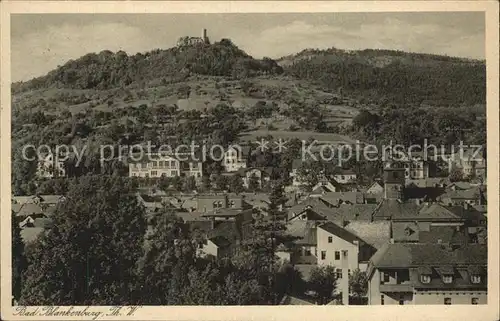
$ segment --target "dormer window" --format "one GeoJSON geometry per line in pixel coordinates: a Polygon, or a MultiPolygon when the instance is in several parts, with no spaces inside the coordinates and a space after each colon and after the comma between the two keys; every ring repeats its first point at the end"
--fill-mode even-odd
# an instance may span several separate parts
{"type": "Polygon", "coordinates": [[[451,275],[444,275],[443,278],[442,277],[444,283],[449,284],[453,282],[453,276],[451,275]]]}
{"type": "Polygon", "coordinates": [[[481,282],[481,276],[479,275],[472,275],[471,278],[471,283],[477,284],[481,282]]]}
{"type": "Polygon", "coordinates": [[[421,283],[427,284],[430,283],[431,279],[431,276],[426,274],[420,276],[421,283]]]}

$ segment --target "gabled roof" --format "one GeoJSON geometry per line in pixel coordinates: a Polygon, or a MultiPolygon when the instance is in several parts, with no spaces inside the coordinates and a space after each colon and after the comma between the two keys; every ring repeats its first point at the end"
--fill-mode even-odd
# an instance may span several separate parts
{"type": "Polygon", "coordinates": [[[42,202],[46,204],[56,204],[60,202],[65,197],[62,195],[39,195],[41,199],[41,203],[42,202]]]}
{"type": "Polygon", "coordinates": [[[43,212],[42,208],[39,205],[30,203],[27,203],[23,204],[12,204],[12,210],[15,214],[17,216],[26,216],[36,214],[42,214],[43,212]]]}
{"type": "Polygon", "coordinates": [[[459,221],[463,220],[463,217],[459,215],[454,211],[450,210],[450,208],[437,203],[430,204],[424,204],[420,210],[418,214],[419,214],[418,218],[422,220],[424,219],[433,220],[446,220],[459,221]]]}
{"type": "Polygon", "coordinates": [[[356,235],[332,222],[328,222],[318,226],[318,229],[321,229],[346,241],[352,243],[356,241],[358,242],[362,242],[362,240],[358,237],[356,235]]]}
{"type": "Polygon", "coordinates": [[[444,243],[453,244],[465,244],[468,242],[468,238],[466,234],[464,229],[457,230],[456,226],[430,226],[430,231],[420,231],[419,236],[419,243],[432,243],[436,244],[440,242],[444,243]]]}
{"type": "Polygon", "coordinates": [[[231,243],[225,236],[220,235],[218,236],[217,236],[209,238],[210,241],[214,243],[217,247],[226,247],[232,244],[231,243]]]}
{"type": "Polygon", "coordinates": [[[470,265],[487,265],[487,249],[485,245],[473,244],[467,245],[456,249],[452,249],[447,246],[441,244],[419,243],[395,243],[393,244],[387,244],[380,249],[371,259],[371,263],[374,267],[397,268],[405,268],[423,266],[434,266],[457,265],[463,266],[470,265]]]}
{"type": "Polygon", "coordinates": [[[448,190],[443,194],[441,196],[442,199],[446,198],[455,199],[469,199],[473,200],[478,199],[481,197],[481,191],[480,187],[474,187],[467,189],[463,190],[459,189],[455,190],[448,190]]]}
{"type": "Polygon", "coordinates": [[[317,213],[323,216],[325,212],[329,211],[329,209],[324,203],[319,200],[315,198],[309,198],[303,202],[295,205],[289,208],[288,211],[289,215],[289,219],[290,219],[303,212],[308,208],[312,209],[317,213]]]}
{"type": "Polygon", "coordinates": [[[323,201],[333,206],[337,206],[340,202],[345,203],[358,204],[363,203],[363,193],[359,192],[330,192],[324,194],[320,197],[323,201]]]}
{"type": "Polygon", "coordinates": [[[303,300],[289,295],[285,295],[282,300],[281,299],[280,305],[314,305],[314,304],[308,301],[303,300]]]}
{"type": "Polygon", "coordinates": [[[317,237],[316,239],[317,233],[316,226],[314,222],[298,220],[294,220],[296,221],[289,222],[286,227],[287,227],[287,234],[292,236],[300,238],[296,240],[293,242],[297,244],[308,245],[317,245],[317,237]]]}
{"type": "Polygon", "coordinates": [[[382,219],[387,219],[392,218],[393,220],[402,219],[413,219],[418,218],[419,207],[415,203],[407,202],[402,202],[398,200],[394,200],[384,199],[377,207],[373,214],[373,220],[382,219]]]}
{"type": "Polygon", "coordinates": [[[354,221],[371,221],[372,218],[372,214],[378,205],[376,204],[342,204],[337,207],[329,208],[329,212],[325,212],[325,216],[327,220],[340,223],[340,222],[347,221],[351,222],[354,221]]]}
{"type": "Polygon", "coordinates": [[[203,213],[201,217],[235,217],[252,211],[251,209],[249,210],[245,210],[229,208],[224,208],[222,209],[216,210],[208,212],[203,213]]]}
{"type": "Polygon", "coordinates": [[[420,228],[416,222],[394,222],[392,225],[392,230],[393,238],[395,242],[414,242],[419,240],[419,236],[420,228]]]}
{"type": "Polygon", "coordinates": [[[350,232],[357,236],[365,242],[370,245],[376,249],[378,249],[389,242],[391,237],[391,222],[387,221],[378,221],[374,222],[366,221],[350,221],[346,227],[345,225],[345,229],[350,232]]]}

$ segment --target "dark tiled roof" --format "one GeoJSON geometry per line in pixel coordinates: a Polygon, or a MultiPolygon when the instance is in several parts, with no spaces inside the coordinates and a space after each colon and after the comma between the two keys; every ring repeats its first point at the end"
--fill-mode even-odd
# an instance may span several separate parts
{"type": "Polygon", "coordinates": [[[465,230],[461,229],[459,230],[454,226],[431,226],[429,231],[420,231],[419,236],[419,242],[424,243],[432,243],[436,244],[439,242],[453,244],[466,244],[468,240],[465,230]]]}
{"type": "Polygon", "coordinates": [[[479,187],[474,187],[467,189],[463,190],[459,189],[455,190],[448,190],[443,194],[441,195],[441,199],[447,199],[445,198],[454,199],[469,199],[473,200],[475,199],[479,199],[481,195],[481,191],[479,187]]]}
{"type": "Polygon", "coordinates": [[[231,243],[227,238],[221,235],[213,237],[212,236],[209,240],[213,242],[217,247],[226,247],[230,245],[231,243]]]}
{"type": "Polygon", "coordinates": [[[35,214],[42,214],[43,212],[42,208],[39,205],[30,203],[27,203],[23,204],[12,204],[12,210],[15,214],[17,216],[27,216],[35,214]]]}
{"type": "Polygon", "coordinates": [[[354,243],[354,241],[362,242],[362,240],[354,234],[347,230],[331,222],[328,222],[318,226],[318,228],[322,229],[342,239],[351,243],[354,243]]]}
{"type": "Polygon", "coordinates": [[[472,244],[455,249],[449,247],[441,244],[419,243],[396,243],[394,244],[388,244],[383,247],[374,255],[370,261],[376,267],[381,267],[394,268],[398,267],[403,268],[423,266],[435,266],[458,265],[462,266],[471,265],[487,265],[487,250],[486,245],[472,244]]]}
{"type": "Polygon", "coordinates": [[[384,199],[375,211],[373,215],[374,219],[384,219],[388,218],[397,219],[413,219],[419,217],[419,207],[415,203],[409,202],[402,202],[395,200],[384,199]]]}
{"type": "Polygon", "coordinates": [[[292,296],[286,295],[285,295],[282,300],[281,299],[280,305],[314,305],[314,304],[308,301],[297,298],[292,296]]]}
{"type": "Polygon", "coordinates": [[[348,202],[352,204],[363,203],[363,193],[359,192],[329,192],[324,194],[320,197],[323,201],[328,203],[329,204],[334,206],[338,205],[341,200],[344,203],[348,202]]]}
{"type": "Polygon", "coordinates": [[[371,221],[372,215],[376,208],[377,208],[377,204],[342,204],[337,207],[330,208],[328,212],[325,213],[327,219],[334,222],[349,221],[371,221]]]}
{"type": "Polygon", "coordinates": [[[311,222],[299,220],[295,220],[287,224],[287,233],[292,236],[300,238],[295,241],[296,244],[311,245],[315,245],[317,242],[317,232],[315,222],[311,222]]]}
{"type": "Polygon", "coordinates": [[[391,222],[387,221],[378,221],[374,222],[366,221],[350,221],[348,225],[344,228],[347,230],[356,235],[365,242],[375,248],[378,249],[389,242],[391,237],[391,222]]]}
{"type": "Polygon", "coordinates": [[[419,240],[419,225],[414,222],[394,222],[392,225],[392,230],[393,238],[395,242],[411,242],[419,240]]]}

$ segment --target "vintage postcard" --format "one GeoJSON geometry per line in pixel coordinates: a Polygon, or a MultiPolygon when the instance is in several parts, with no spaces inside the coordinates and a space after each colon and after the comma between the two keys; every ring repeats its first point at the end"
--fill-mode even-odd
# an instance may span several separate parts
{"type": "Polygon", "coordinates": [[[499,56],[498,1],[265,2],[5,1],[1,2],[1,320],[367,320],[499,320],[499,56]]]}

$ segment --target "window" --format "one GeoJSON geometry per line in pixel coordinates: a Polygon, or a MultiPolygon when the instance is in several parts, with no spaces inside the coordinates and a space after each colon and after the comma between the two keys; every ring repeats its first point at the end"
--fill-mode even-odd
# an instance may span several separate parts
{"type": "Polygon", "coordinates": [[[157,171],[151,171],[151,176],[157,176],[157,171]]]}
{"type": "Polygon", "coordinates": [[[347,259],[348,255],[348,251],[347,250],[343,250],[342,253],[343,258],[346,259],[347,259]]]}
{"type": "Polygon", "coordinates": [[[230,207],[234,208],[235,206],[235,201],[233,200],[231,201],[230,202],[230,207]]]}
{"type": "Polygon", "coordinates": [[[381,295],[381,305],[384,305],[385,301],[384,303],[384,295],[381,295]]]}
{"type": "Polygon", "coordinates": [[[481,282],[481,278],[480,275],[472,275],[471,278],[471,282],[475,284],[477,284],[481,282]]]}
{"type": "Polygon", "coordinates": [[[330,236],[328,238],[328,243],[332,243],[333,242],[333,238],[334,237],[330,236]]]}
{"type": "Polygon", "coordinates": [[[443,276],[443,282],[447,284],[452,283],[453,279],[454,278],[450,275],[447,275],[443,276]]]}
{"type": "Polygon", "coordinates": [[[452,303],[451,302],[451,298],[444,298],[444,304],[447,305],[451,305],[452,303]]]}
{"type": "Polygon", "coordinates": [[[471,300],[471,304],[474,305],[478,305],[478,300],[479,302],[478,298],[472,298],[471,300]]]}
{"type": "Polygon", "coordinates": [[[382,272],[383,276],[383,278],[382,278],[384,283],[386,283],[390,282],[390,277],[389,273],[385,272],[382,272]]]}
{"type": "Polygon", "coordinates": [[[429,283],[430,283],[431,279],[430,275],[421,275],[420,278],[421,282],[426,284],[429,283]]]}
{"type": "Polygon", "coordinates": [[[326,251],[321,251],[321,259],[324,260],[326,259],[326,251]]]}
{"type": "Polygon", "coordinates": [[[310,248],[307,248],[304,250],[305,256],[311,256],[311,252],[310,248]]]}
{"type": "Polygon", "coordinates": [[[342,279],[342,269],[336,269],[336,278],[338,279],[342,279]]]}
{"type": "Polygon", "coordinates": [[[340,260],[340,252],[339,251],[335,251],[335,260],[340,260]]]}

